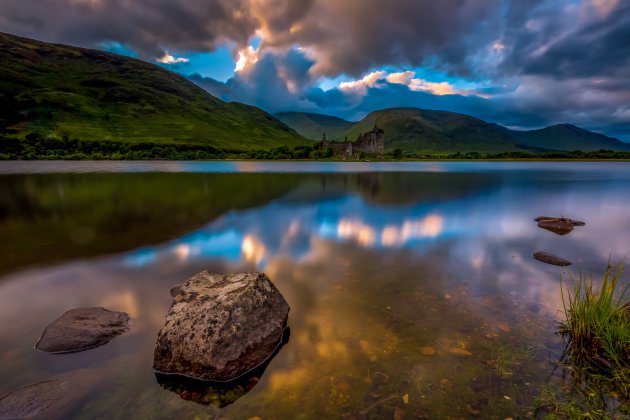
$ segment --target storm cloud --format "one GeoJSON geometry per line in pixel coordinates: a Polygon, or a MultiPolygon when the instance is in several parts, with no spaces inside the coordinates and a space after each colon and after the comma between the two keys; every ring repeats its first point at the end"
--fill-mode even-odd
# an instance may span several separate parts
{"type": "Polygon", "coordinates": [[[371,67],[393,63],[417,65],[448,46],[450,50],[489,16],[496,13],[501,0],[390,0],[386,2],[357,0],[187,0],[3,0],[0,4],[0,26],[3,31],[46,40],[94,47],[106,41],[116,41],[128,46],[146,57],[161,57],[167,50],[190,51],[210,51],[223,42],[232,42],[243,47],[251,36],[261,35],[264,47],[288,47],[297,44],[310,50],[317,59],[314,73],[330,75],[345,73],[357,75],[371,67]]]}
{"type": "Polygon", "coordinates": [[[1,0],[0,5],[0,31],[48,41],[98,48],[109,43],[117,43],[148,60],[174,66],[185,64],[186,54],[213,51],[226,45],[231,49],[236,66],[234,76],[225,83],[195,75],[190,78],[223,99],[251,103],[269,111],[308,110],[356,118],[369,111],[392,106],[414,106],[466,112],[494,122],[531,129],[547,124],[570,122],[630,141],[630,3],[624,0],[369,0],[1,0]],[[336,86],[322,89],[322,80],[329,80],[340,78],[336,86]],[[250,44],[253,38],[259,40],[255,47],[250,44]]]}

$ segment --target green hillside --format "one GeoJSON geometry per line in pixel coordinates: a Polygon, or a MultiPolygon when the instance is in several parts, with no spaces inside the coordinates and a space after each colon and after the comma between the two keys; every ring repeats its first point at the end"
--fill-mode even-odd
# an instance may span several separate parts
{"type": "Polygon", "coordinates": [[[630,151],[630,145],[613,138],[608,137],[604,135],[585,130],[570,124],[560,124],[538,130],[524,131],[512,131],[512,133],[520,142],[529,146],[549,149],[569,151],[573,150],[590,151],[596,151],[601,149],[605,149],[619,151],[630,151]]]}
{"type": "Polygon", "coordinates": [[[306,143],[304,138],[275,118],[258,108],[237,103],[226,103],[216,98],[183,77],[160,67],[143,61],[100,51],[46,43],[0,33],[0,135],[23,138],[31,132],[50,139],[67,137],[86,141],[111,140],[135,143],[142,142],[160,143],[199,144],[221,148],[242,149],[272,148],[284,145],[293,146],[306,143]]]}
{"type": "Polygon", "coordinates": [[[354,123],[337,117],[314,113],[298,112],[282,112],[274,115],[280,120],[287,125],[295,130],[303,136],[310,139],[317,140],[321,140],[324,132],[329,140],[342,140],[344,133],[356,124],[354,123]]]}
{"type": "MultiPolygon", "coordinates": [[[[507,152],[565,152],[579,150],[586,152],[604,149],[616,151],[630,151],[630,145],[613,138],[568,124],[556,125],[539,130],[523,131],[513,130],[466,115],[451,112],[410,108],[393,108],[373,112],[345,131],[334,136],[328,135],[328,139],[342,139],[347,136],[348,140],[354,140],[361,134],[372,129],[375,123],[385,131],[385,151],[400,149],[406,152],[433,154],[477,152],[481,154],[507,152]]],[[[334,133],[341,125],[335,123],[336,118],[316,114],[288,113],[280,116],[287,124],[306,137],[317,138],[309,135],[308,129],[315,127],[321,139],[321,132],[334,133]],[[306,124],[310,115],[317,115],[317,124],[306,124]]]]}
{"type": "Polygon", "coordinates": [[[478,152],[482,153],[521,150],[517,144],[517,140],[510,136],[504,128],[466,115],[442,111],[438,111],[409,108],[385,109],[371,113],[345,133],[349,139],[356,139],[359,134],[371,130],[376,123],[385,131],[385,147],[387,152],[397,148],[407,151],[430,153],[457,152],[478,152]]]}

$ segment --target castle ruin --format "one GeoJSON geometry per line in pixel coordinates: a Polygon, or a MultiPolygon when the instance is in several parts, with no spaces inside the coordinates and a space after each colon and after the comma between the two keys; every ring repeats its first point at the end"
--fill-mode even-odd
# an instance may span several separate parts
{"type": "Polygon", "coordinates": [[[324,132],[320,146],[321,150],[326,150],[327,148],[331,148],[335,156],[341,156],[345,159],[350,158],[358,158],[361,153],[372,155],[383,155],[384,151],[384,132],[376,123],[371,131],[362,134],[354,141],[348,141],[347,138],[343,141],[328,141],[326,138],[326,134],[324,132]]]}

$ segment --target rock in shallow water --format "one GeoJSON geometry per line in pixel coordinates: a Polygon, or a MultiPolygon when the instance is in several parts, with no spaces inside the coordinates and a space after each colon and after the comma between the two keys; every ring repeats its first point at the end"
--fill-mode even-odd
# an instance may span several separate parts
{"type": "Polygon", "coordinates": [[[97,389],[105,382],[113,380],[112,369],[104,373],[101,369],[80,369],[62,374],[37,383],[27,385],[0,397],[0,419],[27,419],[64,420],[69,418],[76,417],[76,408],[86,397],[97,389]]]}
{"type": "Polygon", "coordinates": [[[585,226],[584,222],[561,217],[554,217],[540,216],[534,219],[538,223],[538,227],[548,230],[560,235],[565,235],[569,233],[573,230],[575,226],[585,226]]]}
{"type": "Polygon", "coordinates": [[[130,325],[130,318],[127,313],[111,311],[100,307],[93,308],[80,308],[69,310],[49,325],[45,330],[35,347],[39,350],[51,353],[64,353],[77,352],[89,349],[105,344],[118,335],[128,330],[130,325]]]}
{"type": "Polygon", "coordinates": [[[533,257],[538,260],[550,264],[560,266],[568,266],[572,265],[572,262],[560,257],[554,255],[549,253],[539,251],[533,254],[533,257]]]}
{"type": "Polygon", "coordinates": [[[165,324],[159,333],[155,350],[153,367],[157,372],[183,375],[204,380],[231,381],[264,363],[281,343],[284,330],[287,325],[289,305],[264,273],[243,273],[231,275],[220,275],[204,271],[190,278],[182,285],[179,293],[175,298],[167,315],[165,324]]]}
{"type": "Polygon", "coordinates": [[[48,380],[27,386],[0,397],[0,419],[32,418],[43,414],[47,410],[59,402],[69,390],[69,382],[66,380],[48,380]]]}

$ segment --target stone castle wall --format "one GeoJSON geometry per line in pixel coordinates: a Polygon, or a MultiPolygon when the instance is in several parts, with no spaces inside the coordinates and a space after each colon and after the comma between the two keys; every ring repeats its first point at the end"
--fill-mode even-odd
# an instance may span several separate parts
{"type": "Polygon", "coordinates": [[[321,149],[324,150],[328,148],[332,149],[334,155],[341,156],[345,158],[356,157],[361,153],[373,155],[382,155],[384,152],[384,131],[375,125],[372,131],[361,134],[356,141],[344,141],[340,142],[332,141],[328,141],[324,133],[323,139],[321,143],[321,149]]]}

